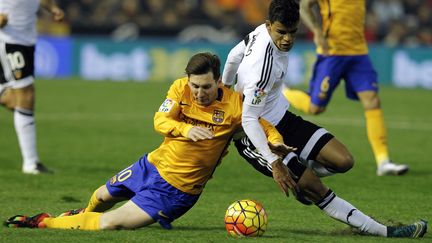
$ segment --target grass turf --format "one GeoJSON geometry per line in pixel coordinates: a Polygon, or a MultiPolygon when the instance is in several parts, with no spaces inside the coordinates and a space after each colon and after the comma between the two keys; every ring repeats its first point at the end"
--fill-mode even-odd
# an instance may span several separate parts
{"type": "MultiPolygon", "coordinates": [[[[169,83],[139,83],[87,82],[79,80],[37,81],[37,100],[36,113],[39,154],[44,163],[55,171],[54,175],[31,176],[21,174],[21,158],[13,125],[12,113],[0,108],[0,217],[2,221],[16,214],[32,215],[44,211],[55,215],[69,209],[83,207],[94,190],[116,173],[159,145],[162,139],[153,129],[153,115],[164,99],[169,83]]],[[[349,227],[326,216],[315,206],[303,206],[292,198],[285,198],[272,180],[261,175],[239,157],[232,145],[230,152],[209,182],[199,202],[185,215],[173,223],[174,229],[170,231],[163,230],[157,224],[143,229],[132,231],[90,232],[67,230],[45,230],[0,228],[0,242],[145,242],[213,242],[236,241],[285,242],[407,242],[402,239],[389,239],[360,235],[351,231],[349,227]],[[269,218],[268,230],[262,238],[238,239],[229,237],[224,228],[223,219],[226,208],[236,199],[254,198],[264,204],[269,218]]],[[[380,222],[390,224],[409,223],[420,218],[431,220],[432,154],[432,114],[428,110],[432,105],[430,91],[417,89],[408,90],[383,87],[380,92],[384,109],[392,158],[397,162],[410,164],[410,171],[403,177],[376,177],[375,164],[371,150],[367,141],[362,110],[359,103],[349,101],[345,98],[341,87],[336,93],[326,113],[316,117],[304,116],[329,130],[350,149],[356,160],[355,167],[347,173],[323,179],[324,183],[334,190],[337,194],[380,222]]],[[[425,235],[424,242],[432,242],[431,233],[425,235]]]]}

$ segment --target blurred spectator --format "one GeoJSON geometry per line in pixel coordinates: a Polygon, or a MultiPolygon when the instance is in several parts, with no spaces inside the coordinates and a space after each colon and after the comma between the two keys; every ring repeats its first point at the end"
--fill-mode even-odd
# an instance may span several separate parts
{"type": "MultiPolygon", "coordinates": [[[[213,33],[206,38],[210,41],[215,38],[209,37],[221,35],[216,41],[230,41],[229,38],[240,38],[264,21],[267,17],[267,9],[271,0],[106,0],[102,1],[90,0],[58,0],[61,7],[66,10],[67,21],[60,25],[55,26],[42,18],[39,26],[43,33],[86,35],[111,35],[121,39],[136,38],[140,36],[177,36],[185,31],[191,34],[191,29],[198,29],[203,33],[213,33]]],[[[367,12],[365,27],[366,37],[369,42],[381,42],[391,45],[431,45],[432,15],[432,0],[366,0],[367,12]]],[[[297,39],[311,39],[310,32],[301,24],[297,39]]]]}

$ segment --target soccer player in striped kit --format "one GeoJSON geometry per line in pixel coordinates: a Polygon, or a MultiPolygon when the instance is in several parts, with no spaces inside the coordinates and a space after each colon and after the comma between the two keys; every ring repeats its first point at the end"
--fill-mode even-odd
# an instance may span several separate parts
{"type": "Polygon", "coordinates": [[[294,43],[300,19],[298,2],[294,0],[273,0],[270,5],[268,20],[249,34],[230,51],[224,69],[222,80],[225,85],[230,87],[235,84],[235,90],[243,95],[243,103],[242,126],[248,138],[235,140],[235,145],[238,151],[255,169],[268,176],[272,176],[287,195],[290,189],[299,201],[306,204],[314,204],[331,217],[370,234],[388,237],[422,237],[427,230],[427,221],[420,221],[408,226],[396,227],[387,227],[377,222],[334,193],[331,189],[323,185],[318,178],[310,175],[308,168],[312,170],[318,176],[323,176],[345,172],[352,168],[354,161],[350,153],[345,146],[326,130],[293,114],[288,110],[289,104],[282,93],[284,76],[288,65],[288,54],[294,43]],[[263,118],[273,124],[282,136],[286,145],[297,148],[296,151],[287,153],[282,163],[267,145],[265,134],[258,122],[259,118],[263,118]],[[296,181],[296,185],[287,180],[280,167],[287,167],[288,174],[296,181]]]}

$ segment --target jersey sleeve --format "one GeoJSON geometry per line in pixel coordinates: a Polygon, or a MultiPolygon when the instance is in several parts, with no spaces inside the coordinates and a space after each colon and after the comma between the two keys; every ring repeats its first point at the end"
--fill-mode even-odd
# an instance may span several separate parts
{"type": "Polygon", "coordinates": [[[243,58],[244,51],[246,47],[245,41],[240,41],[229,53],[224,68],[222,78],[222,82],[224,85],[228,85],[230,86],[234,84],[238,68],[243,58]]]}
{"type": "Polygon", "coordinates": [[[267,137],[267,140],[273,144],[278,143],[284,143],[283,138],[282,136],[272,124],[263,118],[260,118],[259,121],[267,137]]]}
{"type": "Polygon", "coordinates": [[[270,58],[268,52],[259,53],[263,51],[261,50],[254,49],[254,53],[250,56],[246,56],[241,64],[239,68],[239,73],[241,80],[244,80],[242,84],[243,86],[244,103],[250,106],[261,107],[265,105],[268,94],[273,86],[275,81],[271,74],[272,68],[271,55],[270,58]],[[264,58],[260,57],[264,55],[264,58]]]}
{"type": "Polygon", "coordinates": [[[176,81],[170,88],[168,92],[167,97],[161,105],[159,109],[155,114],[154,119],[154,129],[159,133],[165,136],[170,137],[177,137],[182,136],[186,138],[189,131],[193,126],[181,121],[180,118],[181,108],[180,110],[179,102],[184,91],[184,87],[181,86],[179,82],[176,81]]]}
{"type": "Polygon", "coordinates": [[[245,132],[253,144],[257,149],[259,153],[261,153],[268,163],[272,163],[278,159],[278,157],[276,154],[272,153],[267,143],[267,138],[265,133],[259,122],[259,114],[261,114],[264,107],[259,107],[251,106],[247,104],[243,104],[242,125],[245,132]]]}

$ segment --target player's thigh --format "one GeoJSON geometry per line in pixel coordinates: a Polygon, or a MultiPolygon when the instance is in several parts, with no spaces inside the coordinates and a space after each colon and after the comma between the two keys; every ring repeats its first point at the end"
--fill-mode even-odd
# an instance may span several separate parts
{"type": "Polygon", "coordinates": [[[326,56],[318,56],[314,68],[312,77],[310,83],[309,93],[311,97],[311,103],[316,106],[321,107],[326,106],[330,100],[332,95],[334,91],[337,87],[340,82],[342,74],[344,70],[346,64],[346,60],[342,57],[326,56]]]}
{"type": "Polygon", "coordinates": [[[35,100],[35,89],[33,84],[31,84],[27,86],[22,88],[15,89],[11,89],[12,92],[15,99],[15,107],[31,110],[35,109],[34,108],[35,100]]]}
{"type": "Polygon", "coordinates": [[[2,105],[11,110],[13,110],[15,107],[16,106],[15,97],[12,90],[8,88],[7,87],[0,95],[0,105],[2,105]]]}
{"type": "Polygon", "coordinates": [[[151,224],[156,221],[146,212],[139,207],[133,202],[130,200],[120,207],[116,209],[103,214],[100,220],[100,225],[101,229],[134,229],[146,226],[151,224]]]}
{"type": "Polygon", "coordinates": [[[373,97],[373,93],[378,94],[378,85],[377,74],[368,56],[369,55],[360,55],[358,56],[351,56],[350,64],[344,77],[346,85],[345,84],[346,93],[347,97],[351,99],[356,100],[360,99],[364,107],[365,106],[369,106],[374,104],[377,105],[377,97],[373,97]],[[359,97],[358,93],[359,94],[365,92],[363,97],[359,97]]]}
{"type": "Polygon", "coordinates": [[[348,150],[345,145],[344,145],[339,141],[335,138],[332,138],[329,142],[325,144],[318,154],[316,160],[320,162],[339,172],[345,172],[352,168],[354,164],[353,158],[351,154],[348,150]]]}
{"type": "Polygon", "coordinates": [[[282,136],[284,141],[286,145],[291,146],[297,148],[295,152],[299,157],[302,161],[315,160],[318,154],[321,150],[334,136],[325,129],[311,122],[305,120],[301,117],[294,114],[288,111],[287,111],[282,119],[276,126],[277,129],[282,136]]]}

